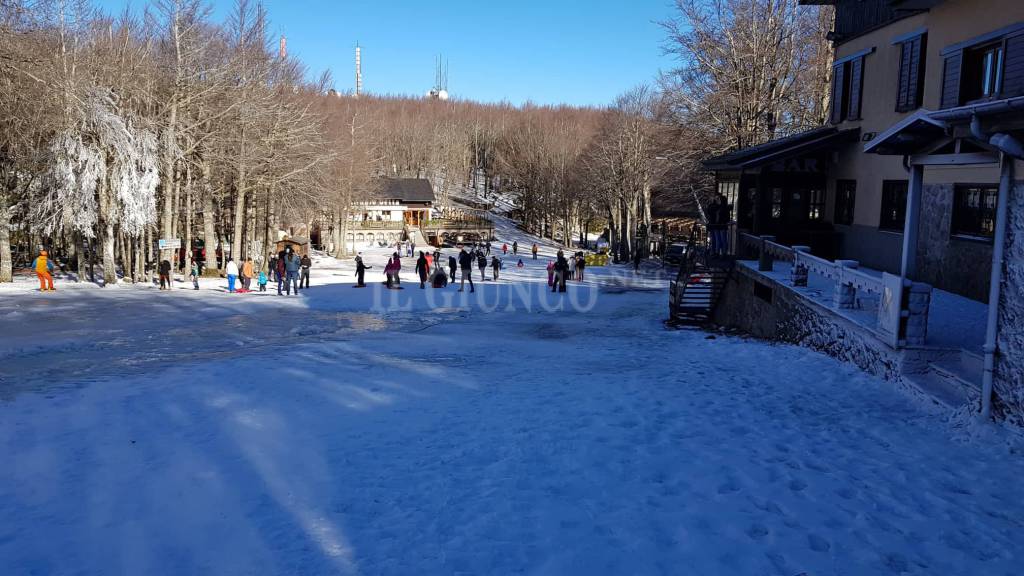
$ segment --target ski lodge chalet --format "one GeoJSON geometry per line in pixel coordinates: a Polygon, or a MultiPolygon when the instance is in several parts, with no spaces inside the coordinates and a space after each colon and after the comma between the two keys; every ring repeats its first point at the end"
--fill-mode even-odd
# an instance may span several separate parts
{"type": "Polygon", "coordinates": [[[870,367],[865,355],[883,359],[889,377],[914,381],[938,396],[979,398],[985,411],[993,390],[1003,402],[1024,404],[1024,94],[1024,2],[1017,0],[801,0],[802,4],[835,6],[831,115],[829,125],[706,160],[705,166],[715,173],[717,189],[733,207],[730,242],[739,259],[733,274],[739,281],[722,295],[716,314],[723,324],[738,324],[757,333],[778,334],[870,367]],[[825,336],[810,333],[808,323],[828,332],[825,336]],[[805,271],[811,279],[802,287],[805,271]]]}

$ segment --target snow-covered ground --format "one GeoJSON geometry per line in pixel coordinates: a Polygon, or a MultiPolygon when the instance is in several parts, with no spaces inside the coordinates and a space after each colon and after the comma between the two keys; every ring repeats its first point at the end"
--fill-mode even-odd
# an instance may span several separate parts
{"type": "MultiPolygon", "coordinates": [[[[652,275],[636,279],[623,269],[588,269],[589,280],[563,296],[547,292],[543,258],[519,270],[509,256],[500,282],[477,283],[477,293],[418,288],[406,260],[404,290],[387,292],[379,283],[385,251],[372,249],[371,287],[354,290],[351,263],[317,258],[313,288],[296,297],[225,293],[222,281],[205,280],[203,290],[58,285],[57,293],[33,293],[24,282],[0,291],[0,574],[471,574],[1016,575],[1024,564],[1024,459],[994,433],[969,438],[880,380],[808,350],[695,331],[665,330],[665,281],[652,275]]],[[[498,234],[528,250],[530,239],[501,222],[498,234]]]]}

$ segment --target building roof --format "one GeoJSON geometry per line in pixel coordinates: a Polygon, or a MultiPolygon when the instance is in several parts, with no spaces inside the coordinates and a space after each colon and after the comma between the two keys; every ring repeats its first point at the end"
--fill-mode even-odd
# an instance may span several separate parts
{"type": "Polygon", "coordinates": [[[706,168],[716,171],[737,170],[748,168],[755,168],[807,154],[833,149],[838,146],[856,140],[859,136],[860,128],[854,128],[843,130],[830,126],[810,130],[758,145],[745,148],[707,159],[703,163],[706,168]]]}
{"type": "Polygon", "coordinates": [[[429,180],[418,178],[384,178],[382,181],[378,197],[383,199],[398,200],[405,202],[421,202],[426,203],[433,202],[435,198],[433,189],[429,180]]]}

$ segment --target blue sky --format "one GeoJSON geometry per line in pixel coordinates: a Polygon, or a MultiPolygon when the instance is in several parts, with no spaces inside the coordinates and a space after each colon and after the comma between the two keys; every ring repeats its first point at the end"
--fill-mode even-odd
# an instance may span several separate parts
{"type": "MultiPolygon", "coordinates": [[[[297,0],[265,0],[274,33],[287,35],[290,54],[298,55],[309,67],[311,78],[330,68],[339,91],[353,89],[354,49],[357,40],[363,48],[364,91],[377,93],[422,95],[433,86],[435,57],[441,53],[449,62],[449,91],[454,97],[489,102],[507,100],[517,105],[529,100],[541,104],[603,105],[611,102],[616,95],[640,83],[652,83],[659,70],[671,67],[673,61],[661,54],[662,32],[655,22],[671,15],[671,0],[297,0]]],[[[145,4],[139,0],[99,0],[99,5],[109,12],[120,12],[126,4],[138,8],[145,4]]],[[[222,20],[230,10],[232,0],[214,0],[215,18],[222,20]]]]}

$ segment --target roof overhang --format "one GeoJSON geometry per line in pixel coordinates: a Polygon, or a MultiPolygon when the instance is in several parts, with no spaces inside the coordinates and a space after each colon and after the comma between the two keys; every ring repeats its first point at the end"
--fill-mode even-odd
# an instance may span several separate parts
{"type": "Polygon", "coordinates": [[[735,151],[706,160],[702,163],[707,169],[718,172],[751,169],[758,168],[778,162],[812,154],[833,150],[842,145],[857,141],[860,133],[860,127],[842,130],[834,127],[822,127],[777,140],[735,151]]]}
{"type": "Polygon", "coordinates": [[[864,152],[885,155],[907,155],[917,153],[931,144],[948,135],[949,127],[947,123],[931,118],[931,112],[926,110],[919,110],[878,135],[865,145],[864,152]]]}
{"type": "Polygon", "coordinates": [[[971,126],[973,120],[978,119],[983,135],[998,132],[1024,132],[1024,96],[969,105],[936,111],[920,110],[898,122],[874,138],[864,146],[864,153],[911,156],[931,153],[937,145],[955,138],[974,142],[980,147],[990,149],[989,142],[979,138],[971,126]]]}

